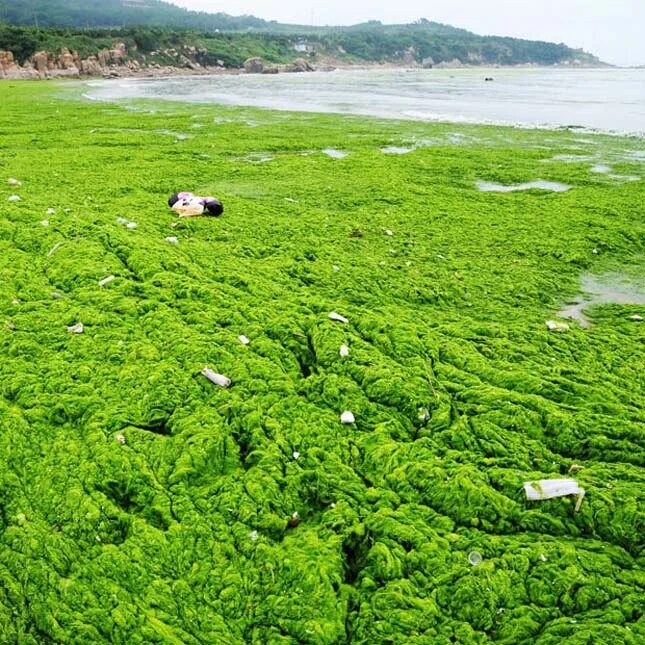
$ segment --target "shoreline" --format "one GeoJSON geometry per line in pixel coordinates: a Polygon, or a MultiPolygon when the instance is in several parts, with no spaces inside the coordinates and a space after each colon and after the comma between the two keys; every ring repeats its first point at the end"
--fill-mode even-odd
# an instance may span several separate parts
{"type": "Polygon", "coordinates": [[[429,67],[418,64],[414,65],[408,63],[380,62],[351,63],[329,60],[307,70],[290,69],[291,65],[279,65],[268,68],[262,72],[249,72],[243,68],[213,66],[207,67],[152,66],[144,67],[127,64],[110,66],[101,74],[85,73],[77,69],[60,69],[56,68],[40,71],[18,67],[0,76],[0,81],[32,80],[37,81],[61,79],[70,80],[151,79],[178,76],[265,75],[298,74],[307,74],[317,72],[391,70],[411,71],[479,70],[564,70],[577,71],[581,70],[634,69],[643,69],[638,67],[622,67],[610,65],[553,65],[547,66],[528,63],[515,65],[480,65],[464,64],[454,65],[450,63],[434,65],[429,67]]]}

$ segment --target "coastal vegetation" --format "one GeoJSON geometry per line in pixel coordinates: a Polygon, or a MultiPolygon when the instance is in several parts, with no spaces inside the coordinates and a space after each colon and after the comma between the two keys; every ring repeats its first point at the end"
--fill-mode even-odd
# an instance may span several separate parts
{"type": "Polygon", "coordinates": [[[159,102],[101,103],[82,100],[83,86],[5,81],[0,114],[0,522],[0,640],[4,643],[299,643],[568,644],[644,642],[643,517],[645,305],[632,301],[588,306],[589,328],[557,317],[558,309],[580,295],[586,274],[639,289],[645,277],[645,152],[642,139],[601,136],[572,130],[548,131],[396,121],[159,102]],[[165,202],[177,189],[222,198],[223,216],[177,219],[165,202]],[[570,497],[527,502],[523,484],[551,478],[572,478],[587,492],[578,510],[570,497]],[[223,388],[204,377],[204,367],[231,379],[223,388]]]}
{"type": "Polygon", "coordinates": [[[28,0],[18,3],[7,0],[0,0],[0,50],[12,51],[22,63],[39,50],[55,54],[64,47],[85,57],[93,55],[117,42],[128,42],[139,49],[128,48],[133,59],[167,48],[201,48],[209,61],[224,60],[227,66],[241,66],[246,58],[256,56],[274,63],[286,63],[305,53],[313,61],[380,62],[432,65],[440,64],[483,65],[559,65],[568,64],[597,65],[601,62],[592,54],[560,44],[495,36],[481,36],[465,30],[422,19],[407,25],[385,25],[376,21],[345,27],[327,27],[283,24],[265,21],[251,16],[233,17],[223,13],[211,14],[189,11],[167,3],[150,0],[143,2],[104,0],[93,2],[65,0],[28,0]]]}

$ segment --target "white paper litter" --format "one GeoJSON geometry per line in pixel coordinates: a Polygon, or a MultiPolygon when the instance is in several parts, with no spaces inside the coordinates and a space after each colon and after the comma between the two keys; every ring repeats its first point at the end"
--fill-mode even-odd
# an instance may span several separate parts
{"type": "Polygon", "coordinates": [[[349,323],[348,319],[337,313],[333,311],[329,313],[329,319],[340,322],[345,323],[349,323]]]}
{"type": "Polygon", "coordinates": [[[339,353],[341,357],[345,357],[349,355],[349,348],[346,344],[342,344],[340,348],[339,353]]]}
{"type": "Polygon", "coordinates": [[[81,334],[84,332],[84,328],[83,324],[80,322],[76,324],[68,327],[67,326],[67,331],[70,333],[77,334],[81,334]]]}

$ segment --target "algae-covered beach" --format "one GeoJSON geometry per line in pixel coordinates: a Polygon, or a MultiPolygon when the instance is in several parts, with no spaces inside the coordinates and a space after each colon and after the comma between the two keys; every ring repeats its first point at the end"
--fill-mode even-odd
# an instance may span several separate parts
{"type": "Polygon", "coordinates": [[[6,643],[529,644],[643,643],[643,514],[645,398],[645,144],[642,139],[583,133],[397,121],[160,102],[101,103],[85,101],[77,87],[6,82],[0,105],[0,641],[6,643]],[[165,201],[177,189],[217,195],[226,206],[223,216],[177,219],[165,201]],[[528,502],[523,484],[551,478],[573,478],[587,492],[578,510],[572,496],[528,502]],[[587,299],[586,327],[557,313],[587,299]],[[222,388],[201,375],[205,367],[232,380],[222,388]],[[583,292],[587,284],[607,284],[605,297],[583,292]]]}

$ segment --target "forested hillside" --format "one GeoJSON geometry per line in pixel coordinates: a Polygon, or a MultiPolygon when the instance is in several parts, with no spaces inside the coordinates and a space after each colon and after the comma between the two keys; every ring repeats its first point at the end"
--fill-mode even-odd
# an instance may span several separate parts
{"type": "Polygon", "coordinates": [[[20,27],[0,27],[0,49],[12,50],[17,59],[24,59],[40,49],[50,51],[53,46],[82,49],[89,55],[104,46],[103,39],[134,40],[141,51],[152,51],[166,45],[204,48],[209,54],[232,65],[240,64],[246,55],[263,56],[274,62],[291,57],[295,47],[304,48],[312,59],[323,57],[356,62],[402,62],[429,66],[444,63],[480,65],[555,64],[600,64],[599,60],[590,54],[561,44],[494,36],[481,36],[468,31],[422,19],[407,25],[384,25],[377,21],[343,27],[320,27],[281,24],[247,16],[235,17],[221,13],[212,14],[189,11],[171,4],[153,0],[0,0],[0,21],[20,27]],[[221,36],[232,32],[235,36],[221,36]]]}

